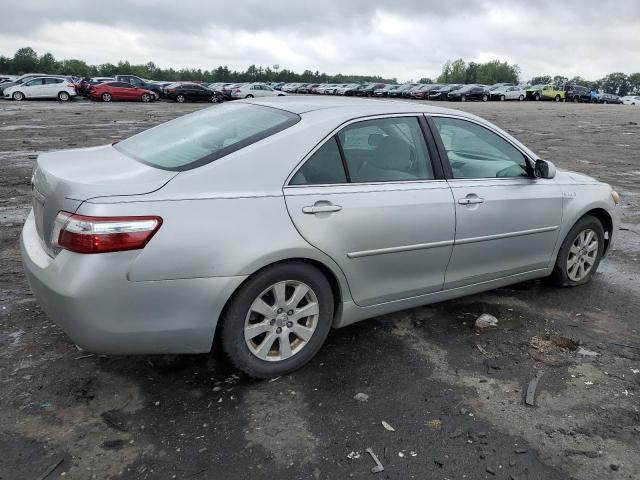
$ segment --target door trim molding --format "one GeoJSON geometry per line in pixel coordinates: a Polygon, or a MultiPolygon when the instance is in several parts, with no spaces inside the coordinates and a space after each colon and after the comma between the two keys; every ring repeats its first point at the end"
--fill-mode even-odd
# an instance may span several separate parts
{"type": "Polygon", "coordinates": [[[529,235],[540,233],[550,232],[558,230],[559,226],[551,226],[549,227],[545,227],[533,229],[497,234],[477,237],[471,237],[460,239],[456,239],[455,244],[458,245],[474,243],[514,237],[529,235]]]}
{"type": "Polygon", "coordinates": [[[378,255],[403,252],[426,249],[450,246],[454,244],[454,240],[447,240],[445,241],[433,242],[386,248],[361,251],[347,253],[347,257],[351,259],[364,257],[378,255]]]}

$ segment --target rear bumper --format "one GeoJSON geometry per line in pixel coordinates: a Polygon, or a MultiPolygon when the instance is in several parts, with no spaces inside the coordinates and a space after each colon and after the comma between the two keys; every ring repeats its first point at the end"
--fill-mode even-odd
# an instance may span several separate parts
{"type": "Polygon", "coordinates": [[[37,234],[33,214],[29,214],[21,236],[21,250],[23,263],[27,278],[38,303],[52,320],[80,347],[95,353],[114,354],[200,353],[210,351],[217,322],[227,300],[246,277],[220,277],[132,282],[127,279],[128,268],[139,252],[133,251],[91,255],[85,255],[62,251],[54,259],[47,255],[37,234]]]}

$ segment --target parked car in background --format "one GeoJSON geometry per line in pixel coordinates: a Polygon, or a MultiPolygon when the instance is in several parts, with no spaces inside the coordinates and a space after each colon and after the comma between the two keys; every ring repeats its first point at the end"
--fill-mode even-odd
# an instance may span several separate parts
{"type": "Polygon", "coordinates": [[[156,96],[152,91],[144,88],[136,87],[130,83],[118,81],[112,81],[103,83],[93,86],[90,91],[89,97],[94,100],[100,100],[104,102],[119,101],[139,101],[147,103],[155,100],[156,96]]]}
{"type": "Polygon", "coordinates": [[[453,90],[447,94],[447,99],[450,101],[459,101],[463,102],[477,100],[483,101],[485,102],[489,100],[489,93],[484,85],[465,85],[460,88],[453,90]]]}
{"type": "Polygon", "coordinates": [[[511,83],[496,83],[489,86],[487,86],[487,90],[491,92],[495,90],[500,88],[505,87],[517,86],[517,84],[511,83]]]}
{"type": "Polygon", "coordinates": [[[145,89],[151,91],[157,98],[161,97],[163,88],[163,84],[159,82],[155,82],[148,80],[146,80],[134,75],[116,75],[115,79],[120,82],[125,82],[130,84],[141,89],[145,89]]]}
{"type": "Polygon", "coordinates": [[[604,93],[599,95],[597,102],[603,104],[623,104],[623,102],[622,98],[617,95],[606,93],[604,93]]]}
{"type": "Polygon", "coordinates": [[[566,93],[563,88],[550,84],[542,85],[541,84],[532,86],[526,89],[526,99],[531,100],[537,101],[544,100],[552,100],[558,102],[566,100],[566,93]]]}
{"type": "Polygon", "coordinates": [[[31,78],[24,82],[4,89],[3,94],[3,98],[19,101],[26,99],[35,99],[56,98],[61,101],[67,101],[77,95],[76,86],[68,77],[61,77],[47,76],[45,77],[39,77],[31,78]]]}
{"type": "Polygon", "coordinates": [[[431,100],[448,100],[448,94],[453,91],[457,89],[461,88],[465,85],[459,84],[448,84],[436,89],[430,91],[429,98],[431,100]]]}
{"type": "Polygon", "coordinates": [[[355,92],[361,87],[361,84],[357,83],[350,83],[352,84],[348,84],[344,87],[337,89],[336,94],[338,95],[351,96],[355,96],[355,92]]]}
{"type": "Polygon", "coordinates": [[[178,83],[170,84],[164,88],[163,95],[165,98],[173,100],[179,103],[183,103],[189,101],[205,101],[214,103],[218,103],[224,101],[224,96],[220,91],[216,91],[198,84],[186,82],[184,83],[178,83]]]}
{"type": "Polygon", "coordinates": [[[393,91],[399,88],[401,86],[397,84],[389,84],[382,88],[377,90],[374,92],[374,96],[379,97],[387,97],[389,94],[389,92],[393,91]]]}
{"type": "Polygon", "coordinates": [[[276,90],[280,91],[283,85],[285,85],[285,82],[273,82],[271,85],[271,87],[275,90],[276,90]]]}
{"type": "Polygon", "coordinates": [[[313,89],[319,86],[320,85],[316,83],[312,83],[310,84],[305,84],[298,88],[296,93],[305,94],[311,93],[312,89],[313,89]]]}
{"type": "Polygon", "coordinates": [[[417,86],[419,84],[415,83],[404,83],[406,84],[402,84],[396,89],[391,90],[387,92],[387,96],[393,98],[399,98],[403,97],[404,92],[409,90],[417,86]]]}
{"type": "Polygon", "coordinates": [[[423,85],[418,83],[403,91],[402,94],[402,98],[410,98],[412,93],[413,92],[421,88],[422,86],[423,85]]]}
{"type": "Polygon", "coordinates": [[[301,83],[288,83],[290,84],[286,84],[282,87],[281,91],[287,93],[296,93],[298,89],[299,88],[304,85],[301,83]]]}
{"type": "Polygon", "coordinates": [[[264,97],[285,96],[286,93],[279,91],[274,90],[269,86],[262,84],[247,84],[234,88],[231,92],[231,97],[235,99],[242,98],[255,98],[264,97]]]}
{"type": "Polygon", "coordinates": [[[622,97],[622,100],[623,104],[627,105],[640,106],[640,95],[630,95],[622,97]]]}
{"type": "Polygon", "coordinates": [[[414,89],[410,93],[410,98],[415,99],[428,99],[429,92],[434,89],[442,87],[438,84],[424,84],[414,89]]]}
{"type": "Polygon", "coordinates": [[[419,104],[365,100],[280,99],[227,103],[188,114],[113,144],[98,147],[40,153],[32,180],[33,207],[24,224],[19,245],[26,276],[39,305],[76,345],[91,352],[111,355],[134,354],[203,353],[220,346],[236,367],[253,377],[274,378],[302,367],[318,352],[332,327],[341,327],[369,318],[547,276],[560,286],[580,286],[592,280],[603,257],[614,248],[619,222],[619,196],[609,185],[580,174],[558,170],[506,132],[473,114],[419,104]],[[428,148],[434,138],[441,149],[428,148]]]}
{"type": "Polygon", "coordinates": [[[115,77],[94,77],[90,78],[86,78],[82,80],[79,85],[78,93],[82,95],[88,95],[92,87],[101,83],[111,81],[115,81],[115,77]]]}
{"type": "Polygon", "coordinates": [[[376,92],[386,87],[386,84],[382,83],[368,83],[363,85],[356,93],[357,96],[363,96],[370,97],[374,96],[376,92]]]}
{"type": "Polygon", "coordinates": [[[565,85],[564,88],[565,94],[565,98],[567,101],[576,102],[589,103],[592,101],[591,90],[586,87],[579,85],[565,85]]]}
{"type": "Polygon", "coordinates": [[[501,86],[489,91],[490,99],[503,101],[510,100],[517,100],[522,101],[526,99],[526,90],[521,86],[504,85],[506,86],[501,86]]]}
{"type": "Polygon", "coordinates": [[[51,75],[43,74],[25,74],[12,80],[10,80],[0,83],[0,94],[3,94],[4,89],[17,85],[21,84],[33,78],[39,77],[43,77],[47,76],[51,77],[51,75]]]}

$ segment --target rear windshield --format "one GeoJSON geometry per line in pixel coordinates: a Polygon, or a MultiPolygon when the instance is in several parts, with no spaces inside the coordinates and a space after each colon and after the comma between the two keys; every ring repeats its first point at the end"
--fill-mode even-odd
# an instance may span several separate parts
{"type": "Polygon", "coordinates": [[[274,108],[243,103],[224,103],[189,114],[140,133],[113,145],[117,150],[145,164],[167,170],[182,171],[191,169],[204,165],[294,125],[300,120],[299,116],[290,112],[274,108]]]}

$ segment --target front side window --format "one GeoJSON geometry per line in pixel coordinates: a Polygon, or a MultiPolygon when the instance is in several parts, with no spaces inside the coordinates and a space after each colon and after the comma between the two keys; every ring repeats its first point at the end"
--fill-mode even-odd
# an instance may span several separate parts
{"type": "Polygon", "coordinates": [[[188,170],[208,163],[292,126],[301,119],[298,115],[280,109],[243,103],[226,103],[186,115],[135,135],[114,145],[117,150],[143,163],[162,169],[178,171],[188,170]]]}
{"type": "Polygon", "coordinates": [[[341,143],[351,182],[377,182],[423,180],[432,180],[434,176],[427,147],[422,130],[416,117],[400,117],[368,120],[352,124],[340,131],[338,135],[341,143]]]}
{"type": "Polygon", "coordinates": [[[454,179],[517,177],[529,177],[529,170],[525,157],[519,150],[501,137],[486,128],[471,122],[458,119],[442,117],[434,117],[433,119],[445,148],[454,179]]]}

